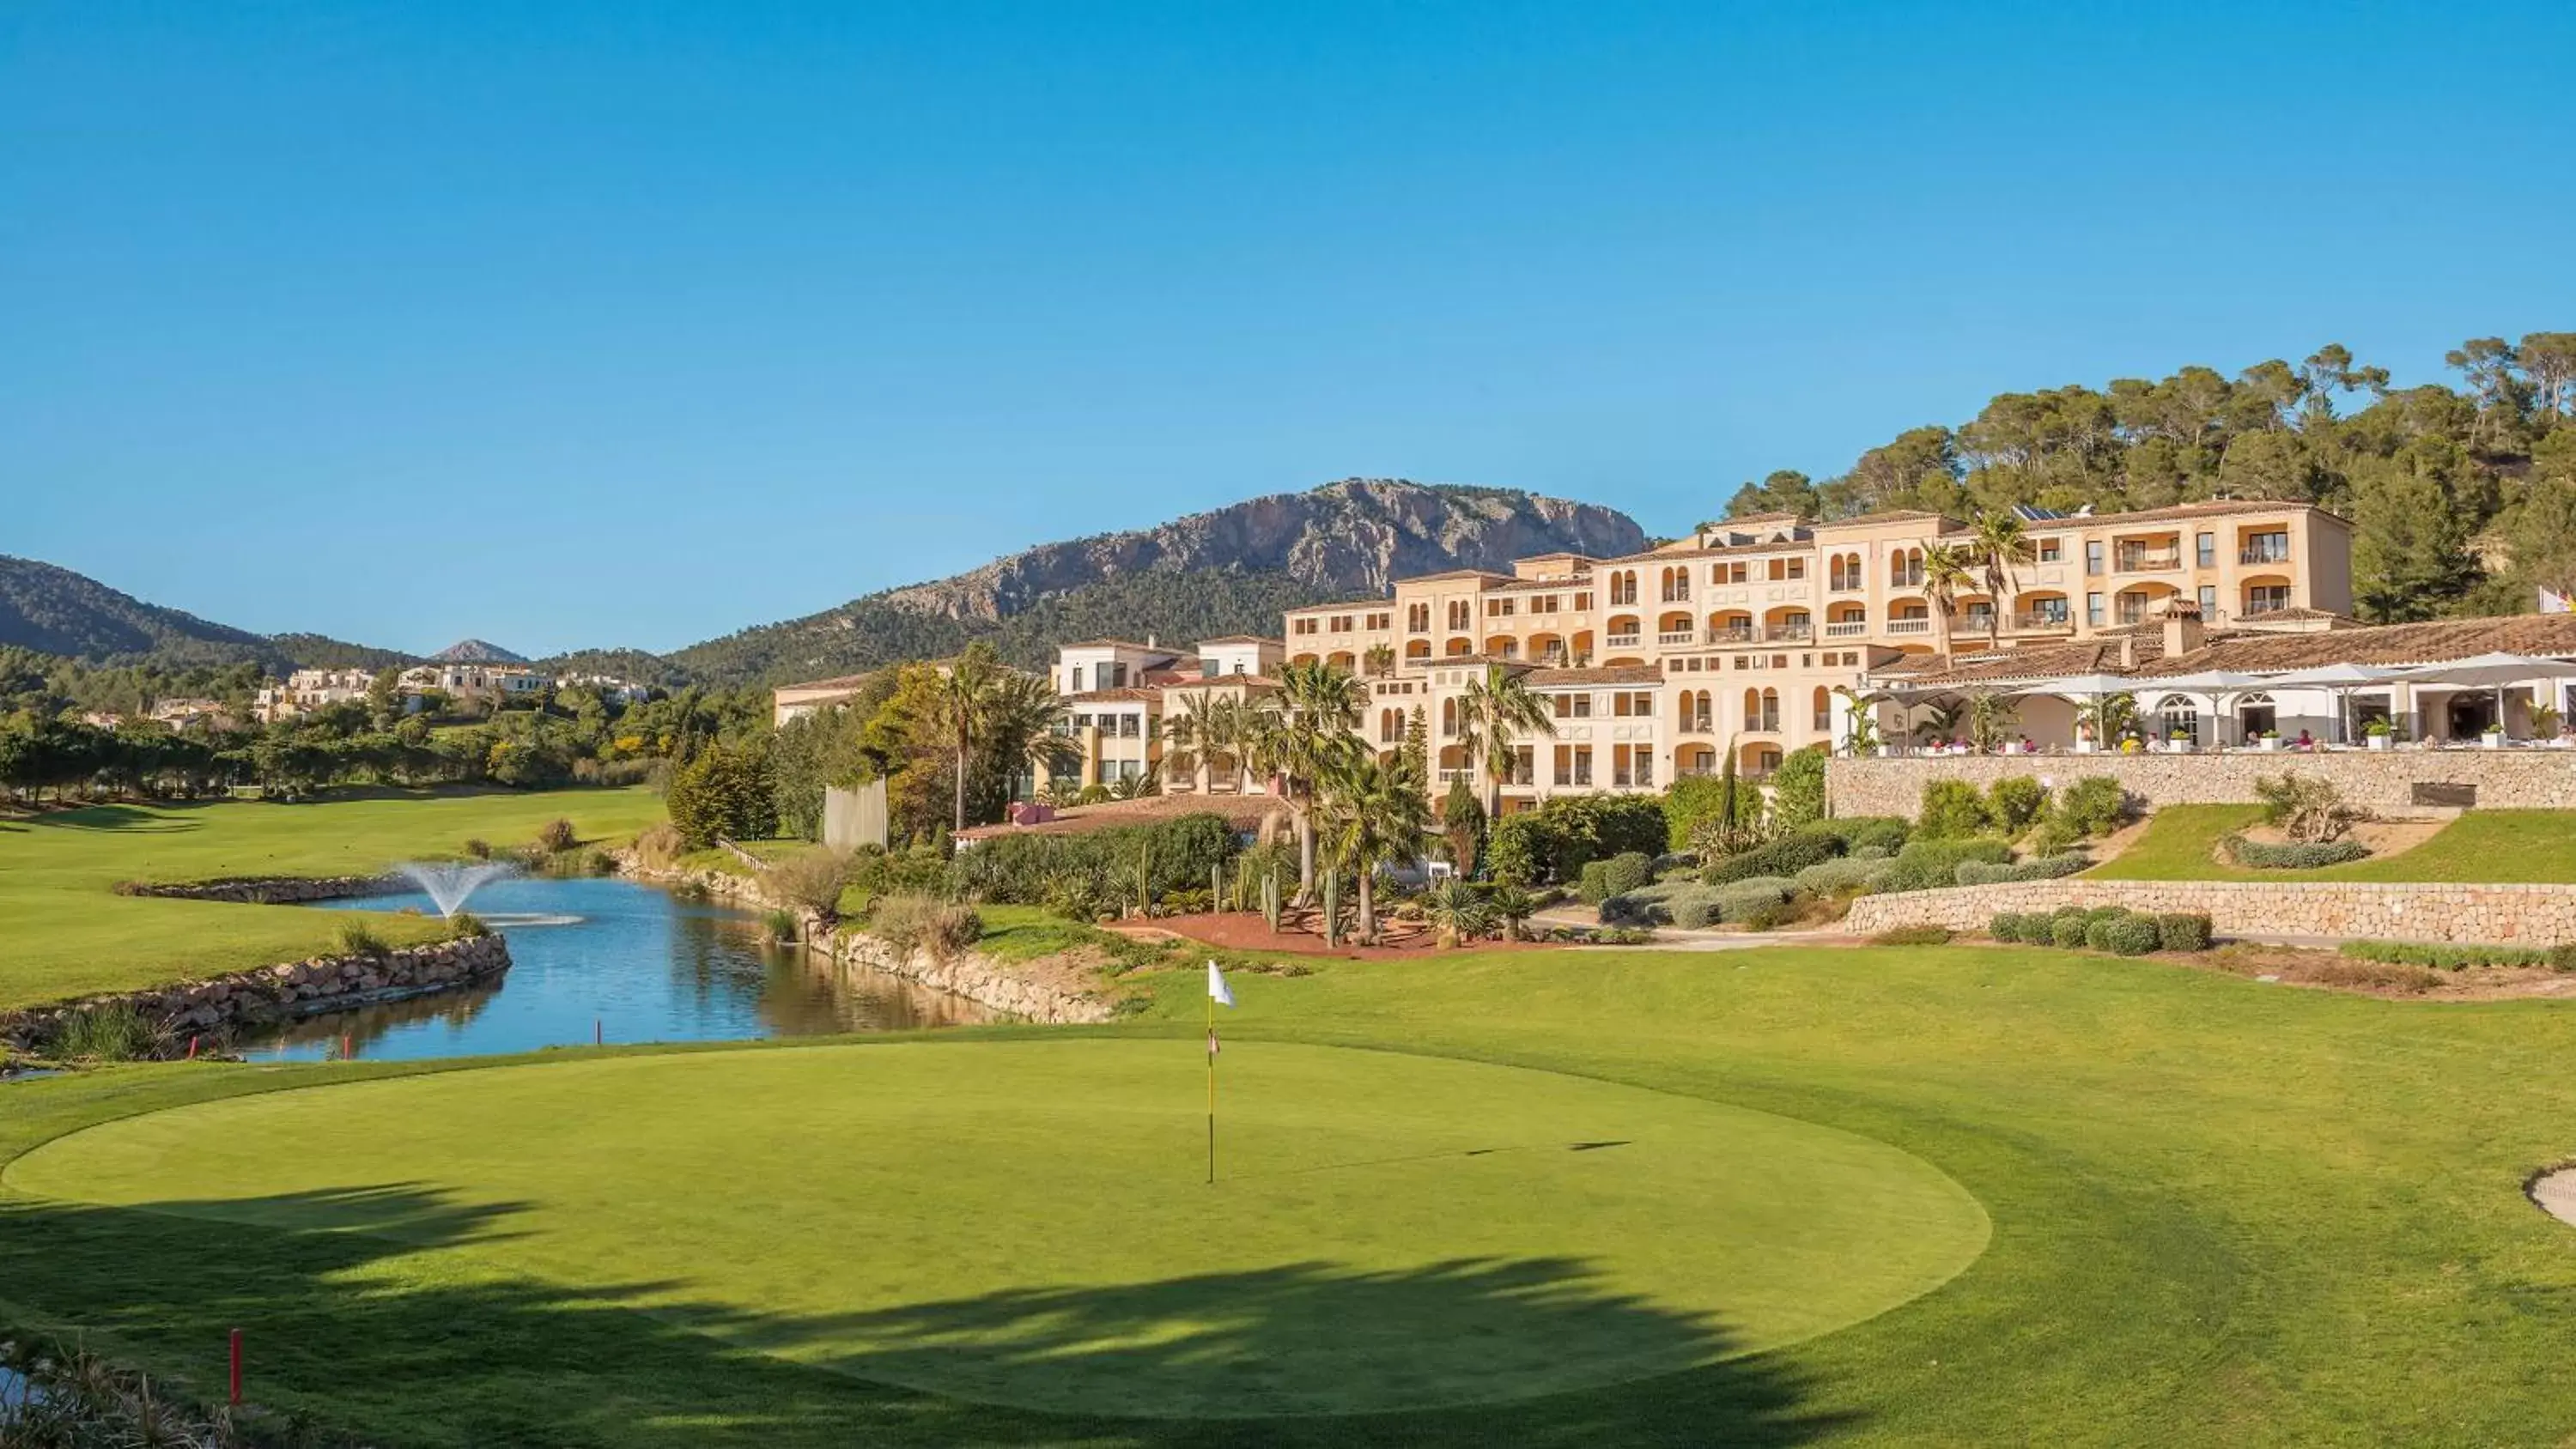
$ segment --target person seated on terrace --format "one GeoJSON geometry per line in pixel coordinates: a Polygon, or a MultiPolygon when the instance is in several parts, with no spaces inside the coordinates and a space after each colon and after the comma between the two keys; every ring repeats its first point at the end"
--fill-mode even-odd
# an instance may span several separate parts
{"type": "Polygon", "coordinates": [[[2036,754],[2037,747],[2032,737],[2025,733],[2020,738],[2018,744],[2018,752],[2025,755],[2036,754]]]}
{"type": "Polygon", "coordinates": [[[2308,729],[2303,728],[2291,746],[2295,751],[2315,751],[2317,744],[2308,729]]]}

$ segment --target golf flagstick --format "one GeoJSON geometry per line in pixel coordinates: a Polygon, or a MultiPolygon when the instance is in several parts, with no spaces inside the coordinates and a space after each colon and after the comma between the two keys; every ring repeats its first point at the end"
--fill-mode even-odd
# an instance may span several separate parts
{"type": "Polygon", "coordinates": [[[1207,1129],[1207,1184],[1214,1184],[1216,1169],[1216,1134],[1217,1060],[1219,1045],[1214,1016],[1215,1006],[1221,1002],[1230,1008],[1235,1004],[1231,992],[1212,957],[1207,964],[1207,1037],[1206,1041],[1208,1076],[1207,1129]]]}

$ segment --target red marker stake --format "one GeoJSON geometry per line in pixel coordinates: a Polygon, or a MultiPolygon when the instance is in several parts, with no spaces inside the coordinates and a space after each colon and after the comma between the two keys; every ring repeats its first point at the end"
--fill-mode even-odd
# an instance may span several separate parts
{"type": "Polygon", "coordinates": [[[243,1357],[243,1331],[235,1327],[229,1333],[229,1402],[236,1407],[242,1403],[243,1357]]]}
{"type": "Polygon", "coordinates": [[[199,1047],[199,1036],[192,1035],[189,1042],[187,1060],[192,1061],[197,1059],[199,1047]]]}

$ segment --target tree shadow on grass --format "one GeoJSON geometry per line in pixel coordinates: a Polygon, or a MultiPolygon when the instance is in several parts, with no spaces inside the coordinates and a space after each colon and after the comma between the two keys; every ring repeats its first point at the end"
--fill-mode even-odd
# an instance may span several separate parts
{"type": "Polygon", "coordinates": [[[220,1387],[226,1330],[245,1329],[251,1399],[312,1416],[382,1445],[742,1446],[1064,1444],[1162,1449],[1190,1445],[1798,1445],[1848,1422],[1804,1409],[1801,1376],[1769,1357],[1711,1362],[1728,1349],[1721,1329],[1602,1289],[1582,1263],[1557,1259],[1456,1261],[1408,1271],[1359,1273],[1319,1263],[1106,1287],[1037,1287],[844,1315],[767,1315],[672,1299],[666,1282],[570,1288],[425,1253],[509,1234],[513,1205],[461,1205],[426,1187],[399,1184],[334,1194],[130,1208],[0,1202],[0,1302],[113,1336],[107,1347],[206,1389],[220,1387]],[[1619,1384],[1567,1368],[1585,1355],[1666,1373],[1619,1384]],[[1316,1413],[1339,1383],[1358,1413],[1316,1413]],[[1599,1386],[1529,1397],[1530,1389],[1587,1377],[1599,1386]]]}
{"type": "Polygon", "coordinates": [[[28,823],[39,828],[101,832],[136,833],[180,833],[203,829],[203,822],[194,819],[170,818],[165,807],[144,807],[120,804],[104,804],[33,817],[28,823]]]}

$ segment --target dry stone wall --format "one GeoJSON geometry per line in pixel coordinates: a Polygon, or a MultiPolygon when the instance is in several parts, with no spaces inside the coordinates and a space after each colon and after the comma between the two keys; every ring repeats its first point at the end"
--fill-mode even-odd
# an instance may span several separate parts
{"type": "Polygon", "coordinates": [[[2194,912],[2207,914],[2219,935],[2297,936],[2544,947],[2576,942],[2576,884],[2396,884],[2306,881],[2121,881],[2072,877],[2049,881],[2010,883],[1864,896],[1852,902],[1846,927],[1864,935],[1903,926],[1933,925],[1957,931],[1982,930],[1997,912],[2045,912],[2061,906],[2121,906],[2148,913],[2194,912]]]}
{"type": "Polygon", "coordinates": [[[116,893],[128,896],[208,900],[248,904],[293,904],[391,893],[404,888],[400,879],[388,876],[346,876],[338,877],[254,877],[178,883],[128,882],[117,885],[116,893]]]}
{"type": "MultiPolygon", "coordinates": [[[[923,949],[904,954],[860,930],[828,928],[810,913],[798,911],[799,929],[809,950],[909,979],[1025,1020],[1049,1024],[1085,1024],[1109,1021],[1117,1015],[1113,1004],[1095,993],[1070,990],[1018,973],[991,957],[970,951],[942,959],[923,949]]],[[[634,878],[699,890],[710,896],[766,909],[788,908],[765,893],[757,880],[716,870],[657,870],[644,865],[629,852],[616,856],[621,872],[634,878]]]]}
{"type": "Polygon", "coordinates": [[[1984,789],[2005,776],[2038,777],[2060,784],[2102,774],[2118,779],[2129,793],[2150,805],[2254,803],[2254,780],[2289,773],[2331,781],[2352,804],[2380,812],[2439,806],[2576,809],[2576,750],[2395,749],[2307,754],[2276,752],[1998,756],[1925,756],[1834,758],[1827,768],[1828,807],[1836,815],[1914,814],[1926,783],[1962,779],[1984,789]]]}
{"type": "Polygon", "coordinates": [[[130,1007],[165,1033],[172,1048],[182,1050],[189,1035],[219,1035],[229,1028],[258,1025],[463,987],[496,978],[512,964],[506,943],[500,935],[486,935],[368,954],[324,956],[135,992],[111,994],[24,1012],[0,1021],[0,1035],[22,1050],[39,1052],[54,1039],[66,1018],[80,1012],[115,1006],[130,1007]]]}

